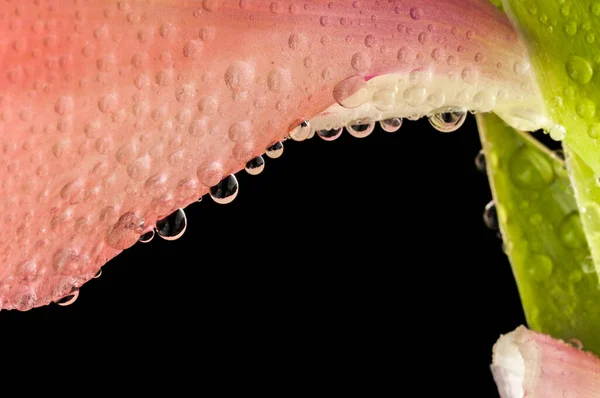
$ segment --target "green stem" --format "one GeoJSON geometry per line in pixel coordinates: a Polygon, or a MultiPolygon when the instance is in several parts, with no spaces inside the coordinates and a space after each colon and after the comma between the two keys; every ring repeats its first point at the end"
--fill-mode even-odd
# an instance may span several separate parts
{"type": "Polygon", "coordinates": [[[476,116],[487,161],[487,170],[497,211],[500,228],[517,283],[528,323],[532,329],[566,340],[578,338],[590,351],[600,354],[600,334],[597,333],[600,317],[597,307],[600,302],[600,292],[596,275],[567,171],[562,161],[527,134],[517,132],[492,114],[476,116]]]}

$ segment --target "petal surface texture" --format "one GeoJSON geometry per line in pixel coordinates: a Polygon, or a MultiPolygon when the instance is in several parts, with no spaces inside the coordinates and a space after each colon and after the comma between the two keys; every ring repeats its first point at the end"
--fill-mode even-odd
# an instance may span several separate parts
{"type": "Polygon", "coordinates": [[[493,347],[493,363],[491,368],[500,393],[501,398],[518,398],[527,397],[535,398],[554,397],[587,398],[597,397],[600,390],[600,360],[591,354],[587,353],[576,347],[542,334],[531,331],[523,326],[501,337],[493,347]]]}
{"type": "Polygon", "coordinates": [[[545,111],[523,46],[503,13],[484,0],[325,1],[111,0],[9,0],[0,2],[0,198],[0,222],[3,232],[0,242],[0,309],[27,310],[66,297],[97,273],[100,267],[123,250],[131,246],[161,218],[193,202],[228,175],[243,169],[245,164],[309,119],[312,131],[345,125],[358,118],[378,120],[390,117],[424,116],[450,107],[494,112],[516,128],[535,129],[545,125],[545,111]]]}

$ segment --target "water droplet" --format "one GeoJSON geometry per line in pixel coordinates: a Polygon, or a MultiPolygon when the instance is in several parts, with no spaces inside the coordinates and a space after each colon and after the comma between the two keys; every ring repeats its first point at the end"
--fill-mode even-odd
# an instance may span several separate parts
{"type": "Polygon", "coordinates": [[[388,90],[384,90],[374,93],[373,96],[372,101],[376,108],[381,111],[387,111],[391,109],[395,106],[396,100],[396,95],[394,91],[388,90]]]}
{"type": "Polygon", "coordinates": [[[486,90],[481,90],[483,91],[478,92],[473,99],[473,102],[477,108],[477,110],[473,110],[470,112],[476,115],[477,111],[485,113],[490,112],[494,109],[496,105],[497,99],[496,95],[490,91],[486,90]]]}
{"type": "Polygon", "coordinates": [[[586,84],[592,79],[593,75],[593,69],[589,62],[583,58],[576,56],[570,56],[566,63],[566,69],[569,76],[572,80],[578,83],[582,84],[586,84]]]}
{"type": "Polygon", "coordinates": [[[537,281],[542,282],[548,279],[552,273],[553,269],[553,262],[548,256],[541,254],[531,254],[527,263],[529,266],[529,272],[533,279],[537,281]]]}
{"type": "Polygon", "coordinates": [[[139,237],[141,238],[137,239],[142,243],[148,243],[153,240],[155,234],[154,230],[150,230],[139,237]]]}
{"type": "Polygon", "coordinates": [[[579,340],[575,338],[573,338],[569,340],[569,343],[574,347],[579,350],[582,350],[583,348],[583,343],[579,340]]]}
{"type": "Polygon", "coordinates": [[[591,274],[596,272],[595,266],[593,260],[590,255],[582,261],[582,269],[585,274],[591,274]]]}
{"type": "Polygon", "coordinates": [[[566,129],[562,126],[558,124],[555,124],[550,128],[549,133],[551,138],[556,141],[562,141],[566,136],[566,129]]]}
{"type": "Polygon", "coordinates": [[[303,121],[295,128],[289,133],[290,138],[294,140],[295,141],[302,141],[306,140],[309,136],[311,132],[310,124],[309,121],[303,121]]]}
{"type": "Polygon", "coordinates": [[[576,111],[579,116],[585,119],[589,120],[593,118],[596,112],[596,104],[589,99],[583,98],[577,103],[576,107],[576,111]]]}
{"type": "Polygon", "coordinates": [[[410,17],[415,20],[417,20],[421,19],[424,13],[423,10],[417,7],[414,7],[410,9],[410,17]]]}
{"type": "Polygon", "coordinates": [[[99,278],[102,274],[103,270],[102,272],[102,269],[100,269],[93,278],[94,279],[95,279],[99,278]]]}
{"type": "Polygon", "coordinates": [[[263,157],[262,156],[258,156],[246,163],[245,169],[248,174],[253,175],[259,175],[264,170],[265,166],[265,162],[263,157]]]}
{"type": "Polygon", "coordinates": [[[467,115],[466,110],[462,109],[458,109],[450,109],[435,113],[434,115],[429,118],[431,125],[437,130],[441,132],[446,133],[453,132],[459,129],[464,123],[466,119],[467,115]]]}
{"type": "Polygon", "coordinates": [[[389,119],[383,120],[379,122],[381,128],[385,131],[390,133],[397,132],[401,127],[403,122],[403,118],[393,118],[389,119]]]}
{"type": "Polygon", "coordinates": [[[483,150],[480,150],[475,159],[475,165],[478,171],[485,174],[486,172],[486,161],[485,154],[483,150]]]}
{"type": "Polygon", "coordinates": [[[511,157],[509,163],[509,172],[512,181],[518,188],[539,190],[549,186],[554,180],[555,176],[555,172],[552,165],[545,155],[534,149],[529,146],[524,145],[515,151],[511,157]]]}
{"type": "Polygon", "coordinates": [[[273,144],[267,148],[266,153],[267,156],[272,159],[276,159],[280,157],[283,153],[284,149],[282,141],[278,141],[273,144]]]}
{"type": "Polygon", "coordinates": [[[538,213],[535,213],[531,215],[529,219],[530,224],[534,226],[540,225],[542,223],[543,219],[542,215],[538,213]]]}
{"type": "Polygon", "coordinates": [[[526,62],[517,62],[514,64],[514,68],[513,68],[515,73],[520,76],[524,76],[530,69],[530,64],[526,62]]]}
{"type": "Polygon", "coordinates": [[[333,141],[337,139],[341,136],[343,132],[343,128],[341,126],[340,128],[336,128],[328,130],[318,130],[317,135],[321,138],[326,141],[333,141]]]}
{"type": "Polygon", "coordinates": [[[568,275],[569,282],[574,283],[580,283],[583,278],[583,273],[579,270],[574,270],[568,275]]]}
{"type": "Polygon", "coordinates": [[[346,128],[350,135],[357,138],[364,138],[368,136],[373,132],[375,127],[375,123],[369,119],[360,119],[350,123],[346,128]]]}
{"type": "Polygon", "coordinates": [[[351,60],[351,64],[352,68],[359,72],[365,72],[370,69],[372,60],[369,54],[365,52],[359,52],[354,54],[351,60]]]}
{"type": "Polygon", "coordinates": [[[590,126],[588,132],[589,137],[593,139],[595,139],[600,138],[600,123],[595,123],[591,125],[590,126]]]}
{"type": "Polygon", "coordinates": [[[564,25],[564,31],[567,35],[572,36],[574,36],[577,32],[578,26],[577,28],[577,23],[573,21],[570,21],[564,25]]]}
{"type": "Polygon", "coordinates": [[[156,222],[156,233],[162,238],[166,240],[171,241],[175,240],[181,237],[185,231],[187,226],[187,221],[186,216],[183,209],[178,209],[168,216],[163,219],[156,222]]]}
{"type": "Polygon", "coordinates": [[[218,184],[210,188],[210,196],[216,203],[221,204],[226,204],[230,203],[237,197],[239,189],[238,181],[234,175],[229,175],[218,183],[218,184]]]}
{"type": "Polygon", "coordinates": [[[483,219],[486,226],[490,229],[495,231],[499,229],[499,225],[498,216],[496,209],[495,202],[491,200],[486,206],[484,212],[483,219]]]}
{"type": "Polygon", "coordinates": [[[56,303],[60,306],[68,306],[74,303],[77,299],[79,295],[79,291],[78,289],[73,291],[68,295],[56,301],[56,303]]]}
{"type": "Polygon", "coordinates": [[[417,107],[421,105],[426,101],[427,97],[427,89],[423,87],[410,87],[403,92],[403,97],[407,104],[413,107],[417,107]]]}
{"type": "Polygon", "coordinates": [[[562,221],[559,227],[558,234],[561,243],[566,247],[570,249],[576,249],[584,247],[587,241],[584,233],[579,212],[575,211],[566,216],[562,221]]]}
{"type": "Polygon", "coordinates": [[[368,94],[367,84],[363,76],[353,76],[338,83],[334,88],[333,93],[333,97],[339,105],[345,108],[350,109],[356,108],[362,104],[367,100],[368,94]]]}
{"type": "Polygon", "coordinates": [[[242,91],[249,88],[254,80],[255,72],[254,67],[244,62],[240,61],[235,61],[230,65],[226,71],[225,76],[225,82],[228,87],[234,91],[242,91]]]}

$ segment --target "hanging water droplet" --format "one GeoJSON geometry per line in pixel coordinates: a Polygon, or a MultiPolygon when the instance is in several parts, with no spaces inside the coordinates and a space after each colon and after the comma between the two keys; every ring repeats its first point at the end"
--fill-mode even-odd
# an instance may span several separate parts
{"type": "Polygon", "coordinates": [[[142,235],[140,237],[138,240],[139,242],[144,243],[148,243],[153,240],[155,234],[154,230],[150,230],[142,235]]]}
{"type": "Polygon", "coordinates": [[[197,201],[198,203],[203,201],[201,200],[204,198],[200,197],[197,201]]]}
{"type": "Polygon", "coordinates": [[[553,150],[554,155],[559,159],[562,161],[565,161],[565,155],[563,150],[562,149],[558,149],[554,151],[553,150]]]}
{"type": "Polygon", "coordinates": [[[267,148],[266,153],[267,156],[272,159],[276,159],[280,157],[283,153],[284,148],[282,142],[278,141],[273,144],[267,148]]]}
{"type": "Polygon", "coordinates": [[[579,350],[582,350],[583,348],[583,343],[579,340],[575,338],[573,338],[569,340],[569,343],[574,347],[579,350]]]}
{"type": "Polygon", "coordinates": [[[102,269],[100,269],[93,278],[94,279],[95,279],[99,278],[102,274],[102,269]]]}
{"type": "Polygon", "coordinates": [[[326,141],[333,141],[339,138],[343,132],[343,128],[342,127],[328,130],[318,130],[317,135],[321,138],[326,141]]]}
{"type": "Polygon", "coordinates": [[[449,109],[435,114],[429,118],[431,125],[437,130],[441,132],[446,133],[453,132],[457,130],[463,125],[465,121],[467,116],[467,112],[462,109],[449,109]]]}
{"type": "Polygon", "coordinates": [[[290,138],[294,140],[295,141],[303,141],[307,139],[311,133],[310,123],[307,121],[303,121],[302,123],[289,133],[290,138]]]}
{"type": "Polygon", "coordinates": [[[484,212],[483,219],[485,224],[489,229],[494,230],[498,230],[499,228],[498,217],[495,202],[491,200],[486,206],[484,212]]]}
{"type": "Polygon", "coordinates": [[[245,169],[248,174],[253,175],[259,175],[264,170],[265,166],[265,162],[263,157],[262,156],[258,156],[246,163],[245,169]]]}
{"type": "Polygon", "coordinates": [[[380,126],[384,131],[392,133],[398,131],[401,127],[403,122],[403,118],[393,118],[389,119],[383,120],[379,122],[380,126]]]}
{"type": "Polygon", "coordinates": [[[184,233],[186,229],[187,225],[187,219],[185,213],[182,209],[178,209],[171,214],[163,219],[156,221],[156,231],[158,235],[165,240],[172,241],[180,238],[184,233]]]}
{"type": "Polygon", "coordinates": [[[227,204],[232,202],[237,196],[239,189],[238,181],[234,175],[229,175],[221,181],[216,185],[210,189],[210,196],[216,203],[221,204],[227,204]]]}
{"type": "Polygon", "coordinates": [[[369,119],[360,119],[350,123],[346,128],[349,134],[356,138],[364,138],[370,135],[374,131],[375,123],[369,119]]]}
{"type": "Polygon", "coordinates": [[[56,303],[60,306],[68,306],[74,303],[77,299],[79,295],[79,290],[77,289],[75,290],[74,290],[68,295],[56,301],[56,303]]]}
{"type": "Polygon", "coordinates": [[[556,124],[550,128],[549,133],[551,138],[556,141],[561,141],[565,139],[566,135],[566,130],[563,126],[556,124]]]}
{"type": "Polygon", "coordinates": [[[485,154],[483,150],[480,150],[475,159],[475,165],[478,171],[485,174],[486,172],[486,161],[485,154]]]}

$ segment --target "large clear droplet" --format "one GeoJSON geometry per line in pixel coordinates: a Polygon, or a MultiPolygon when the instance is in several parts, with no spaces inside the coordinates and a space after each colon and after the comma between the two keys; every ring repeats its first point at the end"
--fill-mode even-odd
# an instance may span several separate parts
{"type": "Polygon", "coordinates": [[[498,217],[496,207],[493,200],[486,205],[483,216],[484,222],[487,227],[492,230],[498,230],[499,226],[498,217]]]}
{"type": "Polygon", "coordinates": [[[465,121],[467,116],[466,110],[453,108],[445,111],[439,112],[430,117],[429,120],[432,126],[437,130],[441,132],[446,133],[453,132],[457,130],[463,125],[465,121]]]}
{"type": "Polygon", "coordinates": [[[311,132],[310,123],[307,121],[303,121],[302,123],[289,133],[290,138],[294,140],[295,141],[303,141],[310,137],[311,132]]]}
{"type": "Polygon", "coordinates": [[[478,171],[482,173],[486,173],[486,161],[485,154],[483,150],[481,150],[477,155],[475,159],[475,165],[478,171]]]}
{"type": "Polygon", "coordinates": [[[79,290],[77,289],[75,290],[74,290],[68,295],[56,301],[56,305],[57,304],[61,306],[68,306],[74,303],[77,299],[79,295],[79,290]]]}
{"type": "Polygon", "coordinates": [[[100,269],[93,278],[94,279],[95,279],[99,278],[102,274],[102,269],[100,269]]]}
{"type": "Polygon", "coordinates": [[[269,158],[276,159],[280,157],[283,153],[284,148],[282,142],[278,141],[273,144],[267,148],[266,153],[266,154],[269,158]]]}
{"type": "Polygon", "coordinates": [[[155,234],[154,230],[150,230],[142,235],[140,237],[138,240],[139,242],[144,243],[148,243],[153,240],[155,234]]]}
{"type": "Polygon", "coordinates": [[[381,128],[385,131],[390,133],[397,132],[401,127],[403,122],[403,118],[393,118],[389,119],[383,120],[379,122],[381,128]]]}
{"type": "Polygon", "coordinates": [[[257,175],[261,174],[265,167],[265,162],[263,157],[262,156],[258,156],[248,162],[247,163],[245,167],[246,172],[251,175],[257,175]]]}
{"type": "Polygon", "coordinates": [[[369,119],[361,119],[355,121],[351,123],[347,126],[347,130],[352,137],[360,138],[364,138],[370,135],[374,131],[375,123],[369,119]]]}
{"type": "Polygon", "coordinates": [[[548,133],[549,133],[551,138],[556,141],[561,141],[565,139],[566,135],[566,129],[561,125],[555,124],[549,129],[548,133]]]}
{"type": "Polygon", "coordinates": [[[366,101],[368,97],[367,83],[364,77],[360,76],[353,76],[337,84],[334,88],[333,93],[333,97],[340,106],[349,109],[353,109],[358,107],[366,101]]]}
{"type": "Polygon", "coordinates": [[[213,200],[217,203],[222,204],[227,204],[232,202],[237,196],[239,189],[238,181],[234,175],[229,175],[221,181],[216,185],[210,189],[210,195],[213,200]]]}
{"type": "Polygon", "coordinates": [[[326,141],[333,141],[337,139],[341,136],[343,132],[343,128],[341,127],[339,128],[327,130],[318,130],[317,135],[321,138],[326,141]]]}
{"type": "Polygon", "coordinates": [[[176,240],[180,238],[184,233],[186,229],[187,225],[187,219],[185,213],[182,208],[177,210],[168,216],[163,219],[156,222],[156,231],[159,236],[164,239],[170,241],[176,240]]]}

